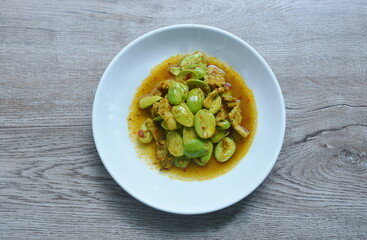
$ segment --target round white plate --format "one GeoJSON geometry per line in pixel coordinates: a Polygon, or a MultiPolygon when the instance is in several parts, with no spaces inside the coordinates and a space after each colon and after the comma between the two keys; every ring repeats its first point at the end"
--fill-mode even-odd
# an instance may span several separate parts
{"type": "Polygon", "coordinates": [[[198,25],[175,25],[152,31],[138,38],[121,50],[108,66],[99,84],[94,100],[92,121],[94,138],[97,150],[104,165],[116,182],[131,195],[145,204],[163,211],[181,214],[201,214],[218,210],[234,204],[248,195],[259,186],[269,173],[276,161],[282,145],[285,131],[285,108],[282,93],[276,78],[270,68],[261,56],[249,45],[237,37],[225,31],[213,27],[198,25]],[[127,120],[131,103],[137,88],[148,75],[153,67],[169,57],[182,53],[188,53],[199,50],[217,58],[233,67],[245,80],[248,86],[253,90],[256,100],[258,115],[258,125],[255,137],[250,150],[234,169],[219,177],[205,181],[187,181],[175,180],[163,175],[148,167],[144,160],[140,159],[129,136],[127,120]]]}

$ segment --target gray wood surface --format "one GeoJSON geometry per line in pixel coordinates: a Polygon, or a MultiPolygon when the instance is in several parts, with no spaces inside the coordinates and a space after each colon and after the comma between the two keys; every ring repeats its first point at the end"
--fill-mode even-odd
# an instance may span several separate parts
{"type": "Polygon", "coordinates": [[[124,1],[92,1],[0,0],[0,239],[7,239],[271,239],[367,239],[367,2],[363,0],[293,1],[124,1]],[[262,54],[272,68],[282,87],[287,109],[287,124],[285,140],[280,156],[271,173],[261,186],[247,198],[222,211],[198,216],[182,216],[165,213],[149,208],[131,197],[116,184],[105,170],[96,151],[92,137],[91,118],[92,103],[97,86],[105,68],[118,51],[137,37],[156,28],[178,23],[191,23],[206,24],[227,30],[245,40],[262,54]]]}

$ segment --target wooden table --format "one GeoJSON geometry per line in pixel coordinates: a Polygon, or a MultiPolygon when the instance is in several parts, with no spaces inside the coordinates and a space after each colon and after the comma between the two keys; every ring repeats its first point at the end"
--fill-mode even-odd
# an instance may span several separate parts
{"type": "Polygon", "coordinates": [[[191,1],[48,1],[2,0],[0,6],[0,238],[7,239],[208,239],[367,239],[367,2],[363,0],[347,1],[191,1]],[[101,76],[112,58],[125,46],[140,35],[157,28],[178,23],[198,23],[222,28],[244,39],[262,55],[272,68],[283,90],[287,112],[287,125],[285,139],[281,153],[273,170],[260,187],[248,197],[233,206],[217,212],[196,216],[181,216],[164,213],[146,206],[131,197],[115,183],[105,169],[96,151],[92,135],[91,114],[94,95],[101,76]]]}

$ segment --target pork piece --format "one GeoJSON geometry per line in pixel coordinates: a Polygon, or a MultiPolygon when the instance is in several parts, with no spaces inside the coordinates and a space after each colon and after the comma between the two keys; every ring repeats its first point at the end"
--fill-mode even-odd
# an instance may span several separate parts
{"type": "Polygon", "coordinates": [[[169,169],[171,166],[173,161],[173,157],[169,152],[167,148],[165,138],[165,134],[163,130],[155,124],[153,120],[149,118],[149,119],[146,120],[146,125],[148,129],[151,133],[153,137],[156,142],[156,157],[159,162],[161,166],[161,169],[169,169]]]}
{"type": "Polygon", "coordinates": [[[207,74],[204,78],[204,82],[208,84],[212,89],[220,87],[224,84],[225,84],[225,72],[221,70],[217,67],[214,65],[209,65],[206,70],[207,74]]]}
{"type": "Polygon", "coordinates": [[[172,111],[172,107],[169,103],[168,99],[167,98],[163,98],[158,104],[158,114],[160,115],[167,125],[167,127],[171,130],[173,130],[177,128],[177,123],[173,116],[172,111]]]}
{"type": "Polygon", "coordinates": [[[221,95],[222,99],[224,103],[227,107],[231,108],[235,107],[238,101],[235,97],[232,96],[230,92],[225,92],[225,93],[221,95]]]}
{"type": "Polygon", "coordinates": [[[211,107],[213,101],[216,96],[222,93],[227,89],[223,87],[220,87],[215,89],[207,95],[208,96],[204,99],[203,104],[203,106],[208,109],[211,107]]]}
{"type": "Polygon", "coordinates": [[[216,115],[215,118],[216,116],[216,124],[218,125],[222,122],[228,119],[228,115],[226,111],[225,110],[224,106],[221,106],[221,107],[219,111],[216,115]]]}
{"type": "Polygon", "coordinates": [[[154,95],[162,96],[163,94],[167,93],[170,85],[173,80],[165,80],[158,82],[158,83],[155,88],[152,92],[151,94],[154,95]]]}
{"type": "Polygon", "coordinates": [[[166,144],[162,145],[157,145],[156,153],[156,157],[159,162],[161,166],[161,170],[167,170],[170,168],[171,168],[174,158],[169,152],[167,148],[166,144]]]}
{"type": "Polygon", "coordinates": [[[159,102],[155,102],[152,106],[151,111],[150,109],[152,117],[155,118],[159,116],[158,110],[159,108],[159,102]]]}
{"type": "Polygon", "coordinates": [[[155,124],[153,120],[150,118],[149,117],[146,121],[146,125],[148,129],[151,133],[153,137],[156,142],[157,145],[164,145],[165,143],[165,134],[163,130],[155,124]]]}
{"type": "Polygon", "coordinates": [[[232,126],[234,129],[242,138],[241,140],[245,140],[248,137],[249,133],[249,132],[246,128],[241,125],[242,119],[241,111],[240,107],[240,103],[238,100],[235,105],[231,111],[228,115],[232,126]]]}

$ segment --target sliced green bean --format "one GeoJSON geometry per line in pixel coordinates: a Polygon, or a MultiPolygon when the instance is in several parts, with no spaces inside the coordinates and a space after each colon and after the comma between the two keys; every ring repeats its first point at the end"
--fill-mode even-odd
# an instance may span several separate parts
{"type": "Polygon", "coordinates": [[[181,168],[186,168],[188,165],[190,161],[190,159],[184,156],[183,157],[175,158],[173,162],[176,167],[181,168]]]}
{"type": "Polygon", "coordinates": [[[195,163],[199,165],[200,166],[204,166],[207,164],[202,163],[200,159],[201,158],[194,158],[195,163]]]}
{"type": "Polygon", "coordinates": [[[190,79],[186,81],[186,83],[189,88],[189,89],[198,88],[202,89],[202,91],[206,94],[210,93],[211,91],[210,87],[203,81],[198,79],[190,79]]]}
{"type": "Polygon", "coordinates": [[[139,107],[140,109],[144,109],[152,105],[156,102],[162,99],[162,97],[160,96],[146,96],[141,98],[140,97],[139,103],[139,107]]]}
{"type": "Polygon", "coordinates": [[[223,130],[219,130],[217,129],[214,134],[210,139],[211,142],[214,143],[218,143],[220,141],[229,134],[229,131],[223,130]]]}
{"type": "Polygon", "coordinates": [[[172,112],[174,117],[176,121],[184,126],[188,127],[192,127],[194,124],[194,116],[193,114],[188,107],[186,103],[182,103],[178,105],[173,107],[172,108],[172,112]]]}
{"type": "Polygon", "coordinates": [[[219,142],[215,148],[214,153],[214,155],[217,161],[222,162],[224,162],[230,159],[234,153],[236,149],[236,146],[234,142],[231,138],[227,137],[225,137],[219,142]]]}
{"type": "Polygon", "coordinates": [[[221,121],[218,123],[217,124],[218,127],[217,128],[221,130],[225,130],[230,128],[231,127],[231,123],[227,120],[222,120],[224,121],[221,121]]]}
{"type": "Polygon", "coordinates": [[[186,102],[189,108],[194,114],[198,112],[202,107],[203,102],[205,98],[205,95],[203,91],[199,88],[195,88],[191,90],[190,90],[187,96],[186,102]]]}
{"type": "Polygon", "coordinates": [[[203,64],[206,68],[207,64],[207,60],[203,53],[199,51],[196,52],[192,54],[188,54],[184,56],[181,60],[179,64],[180,67],[183,67],[194,64],[203,64]]]}
{"type": "Polygon", "coordinates": [[[194,126],[195,130],[199,137],[206,139],[211,137],[214,134],[215,130],[216,123],[214,115],[207,110],[206,109],[202,109],[196,113],[194,122],[194,126]]]}
{"type": "Polygon", "coordinates": [[[175,81],[171,83],[168,91],[167,98],[170,104],[175,105],[177,105],[184,101],[185,101],[186,98],[188,93],[188,86],[184,83],[175,81]]]}
{"type": "Polygon", "coordinates": [[[220,95],[216,96],[212,102],[211,106],[210,106],[209,110],[212,114],[216,114],[220,109],[222,105],[222,101],[220,96],[218,96],[220,95]]]}
{"type": "Polygon", "coordinates": [[[178,130],[183,128],[183,127],[180,123],[176,123],[176,128],[172,129],[169,129],[167,123],[165,121],[161,121],[161,127],[166,130],[168,131],[169,130],[178,130]]]}
{"type": "Polygon", "coordinates": [[[198,139],[193,139],[191,140],[185,144],[184,145],[184,155],[190,158],[193,158],[205,156],[209,151],[209,146],[208,141],[206,141],[198,139]]]}
{"type": "Polygon", "coordinates": [[[191,78],[202,79],[206,76],[206,69],[205,65],[201,64],[192,64],[194,65],[189,65],[182,68],[180,69],[183,71],[189,71],[191,74],[191,78]]]}
{"type": "Polygon", "coordinates": [[[175,76],[177,76],[181,70],[180,67],[170,67],[169,69],[170,73],[174,75],[175,76]]]}
{"type": "Polygon", "coordinates": [[[200,158],[200,162],[205,165],[210,161],[212,155],[213,149],[213,143],[209,142],[208,143],[208,153],[200,158]]]}
{"type": "Polygon", "coordinates": [[[178,157],[183,155],[183,151],[184,147],[182,137],[177,131],[168,131],[166,137],[166,139],[167,147],[169,151],[173,156],[178,157]]]}
{"type": "Polygon", "coordinates": [[[146,124],[147,123],[147,119],[146,121],[144,121],[140,128],[138,132],[138,135],[140,142],[145,143],[150,143],[152,141],[153,137],[146,124]]]}
{"type": "Polygon", "coordinates": [[[153,121],[157,122],[161,122],[163,120],[161,116],[159,114],[157,117],[153,118],[153,121]]]}
{"type": "Polygon", "coordinates": [[[184,127],[183,132],[183,143],[185,144],[192,140],[193,139],[199,138],[198,137],[193,127],[184,127]]]}

